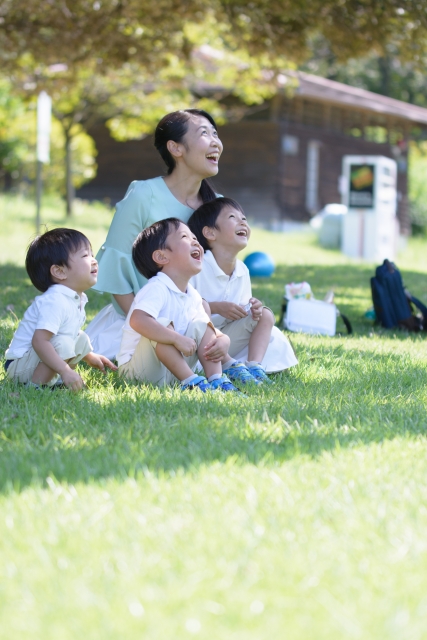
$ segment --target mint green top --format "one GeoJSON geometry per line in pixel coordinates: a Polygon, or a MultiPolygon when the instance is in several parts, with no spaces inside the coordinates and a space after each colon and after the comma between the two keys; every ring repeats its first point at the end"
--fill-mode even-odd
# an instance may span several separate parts
{"type": "MultiPolygon", "coordinates": [[[[132,245],[138,234],[145,228],[157,221],[170,217],[175,217],[187,222],[193,212],[191,208],[179,202],[170,191],[162,177],[141,181],[133,181],[130,185],[123,200],[117,203],[115,213],[105,242],[96,256],[99,264],[99,270],[97,283],[92,289],[101,292],[122,295],[132,293],[136,294],[147,281],[137,270],[132,259],[132,245]]],[[[119,307],[113,298],[113,303],[118,313],[123,313],[119,307]]]]}

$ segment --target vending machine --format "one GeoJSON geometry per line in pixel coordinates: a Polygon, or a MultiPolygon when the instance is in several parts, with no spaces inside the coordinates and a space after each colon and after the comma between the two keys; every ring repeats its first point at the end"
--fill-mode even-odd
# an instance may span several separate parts
{"type": "Polygon", "coordinates": [[[343,253],[351,257],[360,258],[375,262],[382,262],[385,258],[393,260],[396,254],[399,232],[399,227],[396,215],[397,203],[397,192],[396,188],[397,172],[397,166],[395,160],[382,156],[344,156],[341,183],[342,202],[348,207],[348,212],[343,219],[342,239],[341,246],[343,253]]]}

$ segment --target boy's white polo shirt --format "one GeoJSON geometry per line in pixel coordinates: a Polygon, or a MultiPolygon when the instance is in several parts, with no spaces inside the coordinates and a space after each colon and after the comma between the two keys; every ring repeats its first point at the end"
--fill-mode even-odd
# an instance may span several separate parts
{"type": "Polygon", "coordinates": [[[51,331],[55,335],[60,335],[75,340],[86,319],[85,311],[84,309],[88,299],[84,292],[81,296],[75,291],[61,284],[54,284],[45,292],[41,295],[36,297],[31,305],[26,311],[20,324],[5,355],[6,359],[11,360],[21,358],[32,346],[32,340],[36,329],[51,331]]]}
{"type": "MultiPolygon", "coordinates": [[[[237,259],[235,269],[231,276],[224,273],[217,263],[212,252],[208,250],[205,254],[201,272],[191,278],[190,282],[204,299],[208,302],[223,302],[223,301],[246,305],[252,296],[251,284],[249,270],[241,260],[237,259]]],[[[218,326],[226,320],[218,314],[212,314],[212,321],[215,326],[218,326]]]]}
{"type": "Polygon", "coordinates": [[[137,293],[127,316],[123,331],[120,351],[117,357],[118,365],[123,365],[131,359],[141,337],[139,333],[131,328],[129,321],[134,310],[142,310],[160,322],[173,322],[175,331],[182,335],[186,333],[189,323],[198,319],[209,322],[210,320],[203,307],[202,298],[190,283],[188,286],[186,292],[182,292],[166,274],[160,272],[150,279],[146,285],[137,293]]]}

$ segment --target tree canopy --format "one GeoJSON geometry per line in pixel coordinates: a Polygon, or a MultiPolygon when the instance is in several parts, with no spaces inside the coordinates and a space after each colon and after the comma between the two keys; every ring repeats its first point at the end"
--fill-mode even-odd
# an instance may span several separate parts
{"type": "MultiPolygon", "coordinates": [[[[62,0],[0,0],[0,62],[3,76],[21,97],[29,100],[44,88],[53,97],[53,113],[61,126],[67,161],[67,191],[71,200],[71,142],[97,118],[106,121],[115,137],[122,139],[145,135],[163,113],[189,105],[207,108],[220,120],[246,105],[256,105],[273,96],[280,84],[281,70],[309,61],[319,43],[326,43],[327,54],[316,61],[317,69],[310,70],[352,84],[359,83],[377,91],[375,82],[387,81],[390,91],[400,73],[395,64],[387,67],[393,47],[398,50],[401,69],[411,71],[413,83],[407,86],[409,99],[424,100],[421,71],[427,56],[427,6],[417,0],[257,0],[62,0]],[[378,65],[383,65],[374,83],[367,82],[378,65]],[[359,65],[357,58],[368,61],[359,65]]],[[[15,160],[8,146],[4,160],[11,168],[15,160]]],[[[405,88],[400,98],[405,99],[405,88]]]]}
{"type": "Polygon", "coordinates": [[[373,48],[382,51],[389,43],[398,42],[404,55],[416,59],[425,48],[427,29],[427,5],[419,0],[298,0],[155,0],[48,0],[0,0],[0,51],[3,65],[15,65],[23,55],[30,53],[34,59],[49,64],[65,62],[71,67],[95,58],[99,67],[119,66],[127,62],[136,62],[155,67],[165,63],[164,55],[171,52],[178,57],[187,58],[195,44],[188,36],[186,26],[189,22],[202,24],[213,19],[224,42],[230,48],[245,48],[251,55],[268,54],[273,58],[279,55],[299,61],[307,55],[309,38],[313,32],[319,32],[327,38],[335,55],[342,59],[366,53],[373,48]]]}

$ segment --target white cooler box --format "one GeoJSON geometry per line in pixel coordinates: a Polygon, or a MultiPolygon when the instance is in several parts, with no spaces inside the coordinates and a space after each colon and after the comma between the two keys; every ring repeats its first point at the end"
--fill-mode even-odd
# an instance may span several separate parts
{"type": "Polygon", "coordinates": [[[291,331],[296,332],[334,336],[336,332],[336,327],[337,309],[335,304],[317,300],[309,300],[302,298],[295,298],[288,301],[284,321],[285,328],[291,331]]]}

